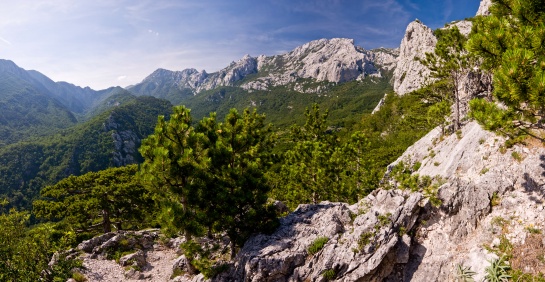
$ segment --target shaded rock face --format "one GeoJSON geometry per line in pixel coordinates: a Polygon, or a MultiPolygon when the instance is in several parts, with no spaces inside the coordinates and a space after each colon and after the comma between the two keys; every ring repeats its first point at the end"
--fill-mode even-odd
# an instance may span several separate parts
{"type": "Polygon", "coordinates": [[[112,161],[115,166],[125,166],[131,164],[138,163],[135,156],[139,156],[138,149],[141,143],[141,139],[134,131],[130,130],[120,130],[120,126],[116,122],[113,116],[110,116],[104,125],[104,131],[111,131],[111,136],[113,143],[114,149],[112,152],[112,161]]]}
{"type": "Polygon", "coordinates": [[[417,193],[410,195],[398,190],[387,191],[383,190],[370,195],[355,205],[350,206],[346,204],[324,202],[317,205],[301,205],[292,213],[281,220],[281,227],[272,235],[257,235],[249,240],[238,254],[233,267],[227,272],[220,275],[212,280],[219,281],[322,281],[324,273],[329,272],[336,280],[349,281],[380,281],[389,274],[397,263],[407,263],[411,239],[404,234],[412,229],[420,208],[419,203],[423,196],[417,193]],[[317,238],[328,238],[328,242],[314,254],[309,254],[309,247],[316,243],[317,238]]]}
{"type": "Polygon", "coordinates": [[[401,42],[400,49],[400,53],[397,62],[396,68],[394,72],[394,90],[397,94],[402,95],[411,92],[420,88],[423,86],[430,75],[430,70],[415,59],[418,58],[425,58],[425,53],[433,53],[437,40],[433,33],[433,31],[419,21],[414,21],[409,24],[404,37],[401,42]]]}

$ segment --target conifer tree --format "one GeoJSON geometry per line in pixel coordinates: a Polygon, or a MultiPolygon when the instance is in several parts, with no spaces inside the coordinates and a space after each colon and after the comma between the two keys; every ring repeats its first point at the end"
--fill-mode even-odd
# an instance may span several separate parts
{"type": "Polygon", "coordinates": [[[210,237],[214,231],[225,232],[231,240],[231,253],[233,257],[237,249],[251,234],[268,226],[274,226],[276,216],[267,205],[267,194],[271,188],[265,178],[265,172],[271,164],[270,156],[273,145],[273,138],[270,126],[264,124],[265,116],[246,110],[241,115],[233,108],[222,123],[217,122],[215,113],[211,113],[209,117],[203,119],[194,127],[191,123],[190,111],[184,107],[176,107],[168,123],[160,116],[155,132],[144,141],[141,150],[144,160],[141,172],[143,179],[158,193],[156,197],[163,207],[162,225],[173,235],[182,230],[188,239],[193,235],[201,235],[206,228],[210,237]]]}
{"type": "Polygon", "coordinates": [[[526,0],[493,0],[490,9],[491,15],[487,17],[479,17],[475,20],[471,36],[468,45],[468,49],[483,60],[482,67],[493,73],[493,100],[478,99],[471,101],[470,106],[472,116],[487,129],[496,130],[514,138],[522,135],[531,134],[531,129],[543,129],[545,116],[545,5],[544,1],[526,0]]]}
{"type": "Polygon", "coordinates": [[[113,168],[97,172],[92,172],[79,176],[71,176],[60,181],[57,184],[45,187],[41,192],[41,199],[34,202],[34,212],[38,217],[50,220],[64,220],[80,231],[92,231],[98,229],[105,233],[110,232],[113,224],[118,230],[122,229],[123,224],[130,223],[135,224],[141,221],[152,204],[148,191],[141,185],[135,175],[138,169],[137,165],[125,166],[127,167],[113,168]]]}
{"type": "Polygon", "coordinates": [[[362,152],[368,145],[362,134],[355,134],[350,141],[343,143],[333,130],[328,130],[326,121],[329,112],[321,113],[318,105],[314,104],[312,110],[307,109],[305,113],[306,121],[303,127],[293,126],[291,131],[292,147],[283,155],[284,159],[279,174],[283,183],[277,189],[274,196],[282,200],[287,201],[289,206],[293,207],[301,203],[317,203],[324,200],[355,202],[367,187],[364,187],[369,173],[366,160],[361,159],[362,152]]]}
{"type": "MultiPolygon", "coordinates": [[[[471,60],[465,48],[467,38],[461,34],[458,27],[454,26],[449,28],[435,30],[438,41],[433,53],[426,53],[426,58],[419,61],[431,70],[431,76],[438,79],[447,81],[452,94],[453,102],[455,107],[454,114],[454,130],[458,130],[460,125],[460,84],[461,79],[467,75],[470,69],[471,60]]],[[[440,105],[443,109],[445,104],[440,105]]],[[[434,110],[442,110],[438,108],[434,110]]]]}
{"type": "Polygon", "coordinates": [[[195,131],[189,109],[181,105],[173,108],[173,113],[167,122],[163,116],[159,116],[154,133],[144,140],[139,150],[144,158],[140,174],[145,184],[152,188],[161,207],[161,221],[166,232],[173,235],[179,231],[183,231],[188,240],[192,235],[200,234],[202,226],[197,220],[198,214],[196,196],[204,184],[202,174],[208,165],[208,160],[202,142],[202,134],[195,131]]]}
{"type": "Polygon", "coordinates": [[[233,108],[226,117],[224,122],[217,125],[210,119],[202,121],[201,126],[208,129],[204,131],[210,145],[209,154],[211,161],[209,183],[201,199],[202,205],[210,207],[205,214],[217,220],[216,225],[220,231],[225,231],[231,242],[231,255],[233,258],[237,247],[241,246],[248,237],[255,232],[275,225],[275,214],[267,205],[268,193],[271,189],[265,177],[265,171],[271,166],[270,155],[275,142],[270,126],[264,123],[265,116],[257,114],[255,110],[251,113],[247,108],[241,115],[233,108]]]}

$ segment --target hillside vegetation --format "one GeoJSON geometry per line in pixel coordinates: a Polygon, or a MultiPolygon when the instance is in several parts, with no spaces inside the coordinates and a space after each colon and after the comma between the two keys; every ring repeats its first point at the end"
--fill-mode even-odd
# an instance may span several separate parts
{"type": "Polygon", "coordinates": [[[170,113],[172,105],[167,101],[149,97],[138,97],[118,107],[111,108],[88,121],[65,130],[54,135],[33,138],[31,141],[21,142],[0,148],[0,194],[8,199],[10,206],[29,208],[31,202],[45,185],[54,183],[70,175],[79,175],[92,171],[99,171],[113,166],[117,166],[140,162],[142,159],[137,150],[141,140],[152,132],[158,116],[170,113]]]}

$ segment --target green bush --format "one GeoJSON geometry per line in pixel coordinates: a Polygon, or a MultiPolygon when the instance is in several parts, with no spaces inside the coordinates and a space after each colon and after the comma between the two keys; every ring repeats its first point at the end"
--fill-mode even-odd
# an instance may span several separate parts
{"type": "Polygon", "coordinates": [[[309,255],[313,255],[320,251],[329,240],[329,238],[325,237],[318,237],[318,238],[314,240],[312,244],[307,248],[307,252],[309,255]]]}

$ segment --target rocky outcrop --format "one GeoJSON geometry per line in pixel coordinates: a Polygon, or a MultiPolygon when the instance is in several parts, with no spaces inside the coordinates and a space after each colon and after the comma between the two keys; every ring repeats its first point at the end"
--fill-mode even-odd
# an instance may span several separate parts
{"type": "Polygon", "coordinates": [[[259,56],[258,61],[259,73],[264,74],[256,79],[242,85],[245,90],[265,90],[275,86],[294,84],[294,88],[299,92],[318,93],[325,89],[323,84],[313,88],[303,87],[299,79],[311,79],[315,81],[329,83],[339,83],[363,78],[367,76],[382,76],[381,70],[391,70],[394,66],[398,54],[397,50],[384,48],[368,51],[354,45],[353,40],[343,38],[323,39],[310,42],[303,45],[286,54],[271,57],[259,56]]]}
{"type": "MultiPolygon", "coordinates": [[[[303,45],[286,54],[271,57],[259,56],[258,61],[259,72],[265,74],[254,81],[242,85],[243,88],[261,90],[276,86],[294,83],[301,79],[310,78],[320,82],[328,82],[337,83],[355,80],[370,75],[381,76],[380,68],[392,69],[397,56],[397,51],[383,48],[372,51],[368,51],[354,45],[353,39],[335,38],[330,40],[323,39],[310,42],[303,45]]],[[[311,90],[315,92],[320,92],[316,89],[311,90]]]]}
{"type": "Polygon", "coordinates": [[[257,68],[258,63],[256,58],[254,58],[249,55],[245,55],[243,58],[236,62],[232,62],[228,67],[223,69],[216,73],[210,75],[207,80],[203,81],[203,83],[195,87],[197,92],[205,90],[213,89],[220,86],[233,86],[237,82],[241,80],[247,76],[247,75],[257,73],[258,69],[257,68]]]}
{"type": "Polygon", "coordinates": [[[468,266],[478,273],[476,281],[480,281],[484,274],[484,269],[488,264],[487,259],[498,257],[488,251],[486,247],[493,246],[503,236],[513,244],[523,244],[530,234],[525,228],[532,226],[543,231],[545,215],[541,203],[545,195],[543,188],[545,184],[545,148],[538,146],[528,147],[517,145],[509,149],[502,148],[505,140],[493,133],[485,131],[474,121],[462,127],[461,135],[441,137],[438,129],[431,132],[408,149],[399,160],[422,163],[416,174],[442,177],[446,182],[440,188],[439,193],[442,203],[439,209],[428,209],[418,218],[422,224],[413,240],[409,262],[403,269],[404,281],[453,281],[456,265],[468,266]],[[494,226],[498,220],[505,221],[502,226],[494,226]]]}
{"type": "Polygon", "coordinates": [[[492,1],[490,0],[481,0],[481,2],[476,15],[479,16],[486,16],[490,15],[490,13],[489,9],[492,4],[492,1]]]}
{"type": "Polygon", "coordinates": [[[136,157],[138,154],[138,147],[140,146],[141,140],[136,133],[132,130],[122,130],[121,126],[116,122],[114,117],[111,114],[108,119],[104,124],[104,131],[111,132],[111,136],[113,143],[114,149],[111,153],[114,166],[125,166],[131,164],[137,163],[136,157]]]}
{"type": "Polygon", "coordinates": [[[402,95],[411,92],[420,88],[424,85],[430,75],[430,70],[419,62],[416,58],[425,58],[425,53],[430,53],[434,51],[437,40],[432,30],[417,20],[410,23],[407,28],[404,37],[401,42],[400,48],[400,52],[394,74],[394,90],[397,94],[402,95]]]}
{"type": "Polygon", "coordinates": [[[411,244],[410,238],[406,235],[413,227],[420,208],[419,204],[422,198],[420,193],[409,194],[398,190],[380,190],[354,205],[350,206],[346,204],[324,202],[317,205],[301,205],[292,213],[281,219],[281,227],[271,235],[258,235],[248,240],[238,255],[232,268],[214,279],[218,281],[321,281],[325,276],[332,280],[347,281],[380,281],[392,271],[394,265],[407,262],[409,248],[411,244]],[[320,247],[316,247],[317,242],[324,237],[327,242],[320,247]]]}

